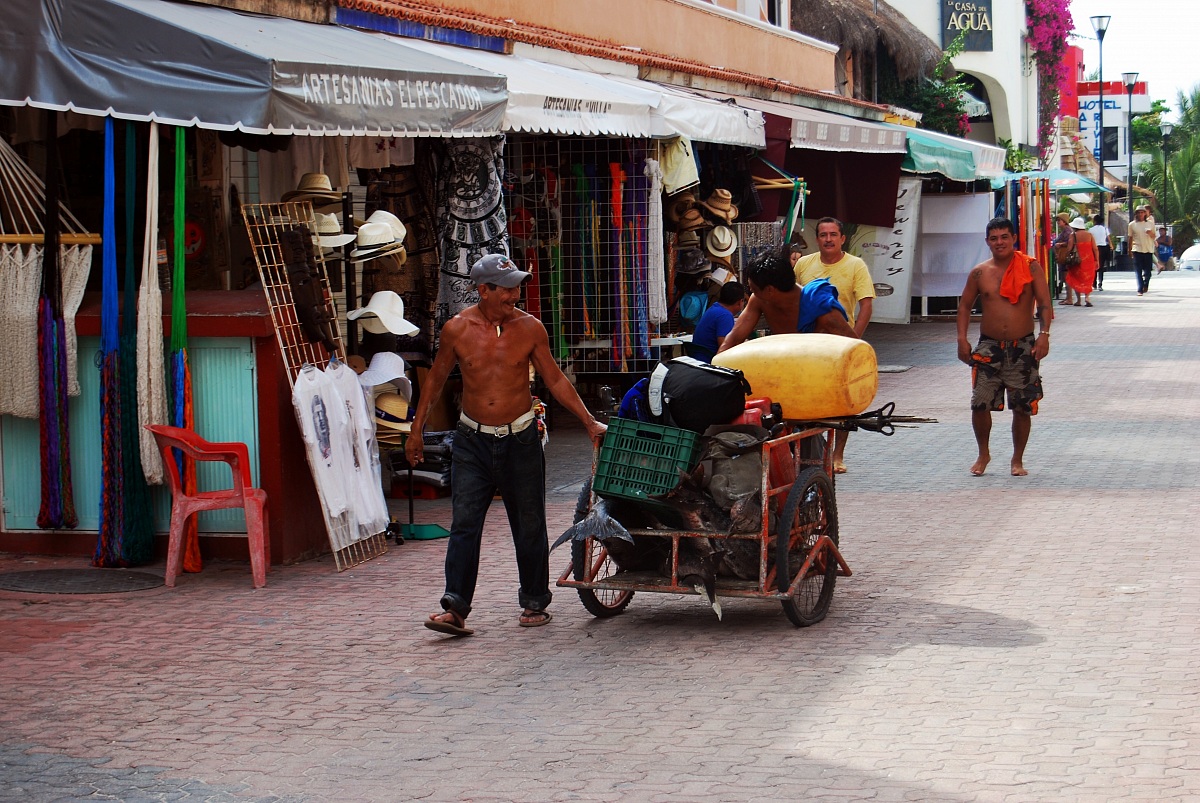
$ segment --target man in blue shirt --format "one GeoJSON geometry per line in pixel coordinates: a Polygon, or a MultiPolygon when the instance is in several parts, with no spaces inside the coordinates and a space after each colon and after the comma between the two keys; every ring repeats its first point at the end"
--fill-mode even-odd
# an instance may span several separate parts
{"type": "Polygon", "coordinates": [[[735,318],[745,306],[746,295],[743,286],[735,281],[728,281],[721,287],[718,297],[718,302],[705,311],[694,331],[689,355],[705,362],[710,362],[735,324],[735,318]]]}

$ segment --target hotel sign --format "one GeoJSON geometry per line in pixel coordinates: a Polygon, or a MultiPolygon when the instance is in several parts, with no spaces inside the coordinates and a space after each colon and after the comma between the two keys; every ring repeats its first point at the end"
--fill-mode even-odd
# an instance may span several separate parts
{"type": "Polygon", "coordinates": [[[961,34],[965,32],[964,51],[993,51],[992,8],[992,0],[941,0],[942,48],[946,48],[961,34]]]}

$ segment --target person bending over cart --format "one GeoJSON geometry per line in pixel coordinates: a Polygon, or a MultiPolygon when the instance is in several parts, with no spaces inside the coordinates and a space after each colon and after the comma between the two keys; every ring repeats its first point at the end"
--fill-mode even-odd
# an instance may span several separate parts
{"type": "Polygon", "coordinates": [[[429,412],[456,363],[460,367],[463,383],[462,414],[454,436],[452,455],[452,523],[445,563],[446,587],[440,602],[443,612],[432,614],[423,624],[431,630],[463,637],[475,632],[466,626],[478,575],[482,531],[489,506],[497,490],[501,493],[514,538],[520,583],[518,599],[523,609],[518,625],[532,628],[550,622],[549,554],[545,507],[545,462],[529,387],[529,364],[542,376],[551,395],[581,420],[594,441],[607,429],[593,417],[552,357],[545,328],[538,319],[516,308],[524,284],[532,277],[504,255],[494,254],[481,257],[470,270],[480,301],[459,313],[442,327],[440,345],[417,408],[405,451],[412,466],[423,461],[423,428],[429,412]]]}
{"type": "Polygon", "coordinates": [[[761,316],[765,316],[773,334],[816,333],[835,334],[857,339],[857,334],[848,322],[848,316],[838,300],[836,288],[826,279],[816,279],[801,287],[797,283],[789,256],[789,246],[771,249],[754,258],[746,268],[743,277],[752,293],[745,309],[717,352],[725,351],[745,341],[756,327],[761,316]]]}

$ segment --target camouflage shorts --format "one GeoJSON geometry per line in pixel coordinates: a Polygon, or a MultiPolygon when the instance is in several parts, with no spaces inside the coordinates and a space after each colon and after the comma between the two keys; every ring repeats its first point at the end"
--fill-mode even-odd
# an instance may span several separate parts
{"type": "Polygon", "coordinates": [[[1039,400],[1044,396],[1037,360],[1031,354],[1036,339],[1032,334],[1016,340],[1002,341],[983,336],[972,353],[972,386],[971,410],[1004,410],[1005,390],[1009,407],[1017,412],[1036,415],[1039,400]]]}

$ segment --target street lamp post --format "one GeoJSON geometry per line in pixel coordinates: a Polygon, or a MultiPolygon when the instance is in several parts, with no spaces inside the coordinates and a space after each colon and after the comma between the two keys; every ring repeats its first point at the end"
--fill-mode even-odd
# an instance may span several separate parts
{"type": "Polygon", "coordinates": [[[1169,226],[1168,207],[1168,177],[1167,173],[1168,163],[1167,157],[1168,149],[1168,141],[1174,127],[1172,123],[1165,122],[1160,124],[1160,131],[1162,135],[1163,177],[1163,189],[1162,208],[1163,226],[1169,226]]]}
{"type": "Polygon", "coordinates": [[[1126,143],[1128,152],[1127,194],[1128,218],[1131,223],[1134,219],[1133,192],[1134,177],[1133,170],[1132,112],[1132,96],[1138,76],[1138,72],[1124,72],[1121,77],[1127,93],[1127,139],[1126,143]]]}
{"type": "Polygon", "coordinates": [[[1093,16],[1089,19],[1098,37],[1099,47],[1099,68],[1098,72],[1099,84],[1099,111],[1096,134],[1097,138],[1098,168],[1098,182],[1101,187],[1101,191],[1099,195],[1099,205],[1101,213],[1104,218],[1104,224],[1107,225],[1107,217],[1104,213],[1104,92],[1103,65],[1103,42],[1107,28],[1111,20],[1111,16],[1093,16]]]}

